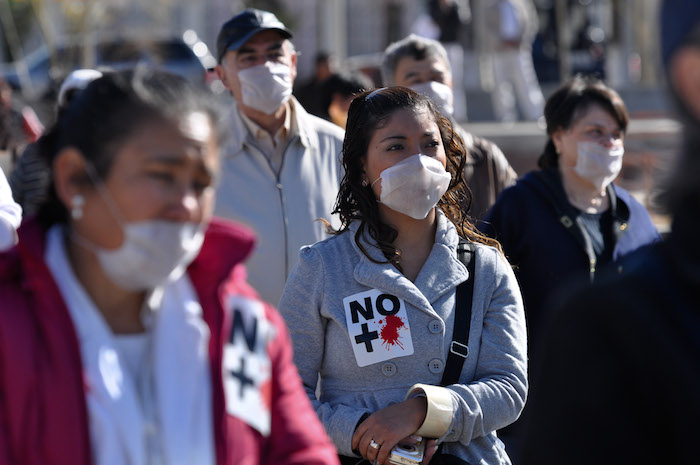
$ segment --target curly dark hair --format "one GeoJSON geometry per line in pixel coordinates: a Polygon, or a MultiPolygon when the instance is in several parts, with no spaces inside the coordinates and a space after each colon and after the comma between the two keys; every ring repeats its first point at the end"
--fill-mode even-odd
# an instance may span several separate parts
{"type": "Polygon", "coordinates": [[[345,171],[333,212],[339,215],[341,222],[340,229],[334,229],[326,222],[328,233],[337,235],[347,230],[352,221],[361,221],[355,236],[356,244],[370,260],[380,263],[370,257],[359,240],[366,231],[377,243],[389,263],[400,269],[399,263],[402,252],[392,245],[399,233],[395,228],[381,221],[377,199],[370,185],[362,185],[364,171],[362,162],[366,156],[370,141],[377,129],[381,128],[396,111],[404,109],[417,110],[427,110],[433,117],[439,128],[447,159],[447,170],[452,178],[447,191],[437,204],[455,226],[460,236],[470,241],[490,245],[500,249],[498,242],[482,235],[478,232],[466,213],[471,205],[472,195],[463,178],[466,151],[459,135],[455,133],[449,120],[441,115],[430,99],[408,88],[396,86],[360,93],[352,102],[349,110],[346,132],[342,149],[342,163],[345,171]]]}

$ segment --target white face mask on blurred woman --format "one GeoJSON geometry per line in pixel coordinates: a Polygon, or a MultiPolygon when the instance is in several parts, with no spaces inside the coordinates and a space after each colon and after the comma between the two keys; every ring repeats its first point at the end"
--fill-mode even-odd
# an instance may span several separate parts
{"type": "Polygon", "coordinates": [[[574,170],[580,177],[587,180],[599,190],[602,190],[616,178],[621,170],[624,151],[624,147],[620,145],[608,148],[604,147],[597,143],[585,141],[587,142],[579,142],[577,146],[577,160],[574,170]]]}
{"type": "Polygon", "coordinates": [[[238,77],[241,86],[242,100],[243,104],[267,114],[272,114],[284,103],[288,101],[292,93],[292,89],[291,68],[285,64],[269,61],[263,64],[244,69],[238,72],[238,77]]]}
{"type": "Polygon", "coordinates": [[[152,289],[158,286],[175,280],[183,274],[186,268],[198,254],[203,244],[205,225],[200,223],[157,220],[150,220],[134,222],[125,222],[115,203],[102,182],[93,173],[90,177],[123,232],[123,243],[116,249],[105,249],[91,242],[73,231],[75,241],[95,252],[103,270],[112,281],[124,289],[131,291],[140,291],[152,289]]]}
{"type": "Polygon", "coordinates": [[[410,86],[411,89],[430,98],[444,116],[448,116],[452,115],[454,110],[453,105],[453,94],[452,90],[448,85],[435,81],[430,81],[410,86]]]}
{"type": "Polygon", "coordinates": [[[204,240],[204,228],[202,224],[153,220],[123,224],[124,242],[118,249],[112,250],[93,247],[102,268],[112,281],[127,290],[136,291],[147,290],[177,279],[183,274],[186,268],[198,254],[204,240]]]}
{"type": "Polygon", "coordinates": [[[379,178],[375,180],[372,185],[381,179],[381,187],[380,202],[393,210],[419,220],[426,218],[429,212],[433,209],[449,187],[451,176],[445,169],[441,162],[435,158],[420,154],[416,154],[405,159],[382,171],[379,178]]]}

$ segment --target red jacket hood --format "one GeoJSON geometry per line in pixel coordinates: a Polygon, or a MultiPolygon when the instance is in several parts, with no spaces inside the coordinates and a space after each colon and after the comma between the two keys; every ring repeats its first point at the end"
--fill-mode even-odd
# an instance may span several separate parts
{"type": "Polygon", "coordinates": [[[203,273],[211,277],[214,282],[221,282],[233,268],[243,263],[249,256],[253,250],[255,243],[255,234],[249,229],[239,224],[220,218],[213,218],[206,232],[205,239],[200,252],[189,268],[189,272],[203,273]]]}

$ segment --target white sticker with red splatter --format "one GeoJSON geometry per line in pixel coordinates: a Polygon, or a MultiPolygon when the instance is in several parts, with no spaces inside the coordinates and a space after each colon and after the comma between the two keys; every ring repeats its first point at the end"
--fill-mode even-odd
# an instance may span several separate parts
{"type": "Polygon", "coordinates": [[[410,355],[414,353],[406,309],[404,301],[393,295],[375,289],[348,296],[343,299],[349,336],[350,340],[358,366],[362,367],[395,358],[410,355]]]}
{"type": "Polygon", "coordinates": [[[231,323],[223,351],[222,372],[227,413],[244,421],[264,436],[269,436],[271,428],[271,416],[270,412],[272,397],[271,372],[271,364],[268,352],[268,344],[275,336],[275,330],[265,317],[265,310],[262,303],[237,295],[233,295],[225,299],[226,310],[230,313],[231,323]]]}

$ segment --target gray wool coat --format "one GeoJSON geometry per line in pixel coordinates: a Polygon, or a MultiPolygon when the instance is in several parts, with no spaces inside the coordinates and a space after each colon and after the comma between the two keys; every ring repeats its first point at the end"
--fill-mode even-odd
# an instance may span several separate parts
{"type": "MultiPolygon", "coordinates": [[[[456,286],[468,278],[468,269],[458,260],[456,250],[459,238],[455,227],[438,208],[438,225],[433,249],[414,283],[407,279],[393,265],[373,263],[359,250],[354,238],[359,223],[354,222],[346,232],[302,249],[299,261],[288,280],[279,307],[289,327],[294,347],[294,359],[310,399],[329,435],[342,455],[352,455],[351,440],[355,427],[364,413],[371,413],[403,399],[411,386],[416,383],[439,385],[453,332],[456,286]]],[[[494,248],[479,244],[476,250],[475,279],[469,342],[470,353],[464,364],[459,383],[448,386],[453,412],[450,427],[440,441],[444,443],[443,452],[458,456],[472,464],[510,464],[509,459],[494,431],[516,421],[524,405],[527,389],[526,329],[521,296],[514,274],[503,256],[494,248]]],[[[374,259],[386,261],[372,239],[363,238],[363,246],[374,259]]]]}

